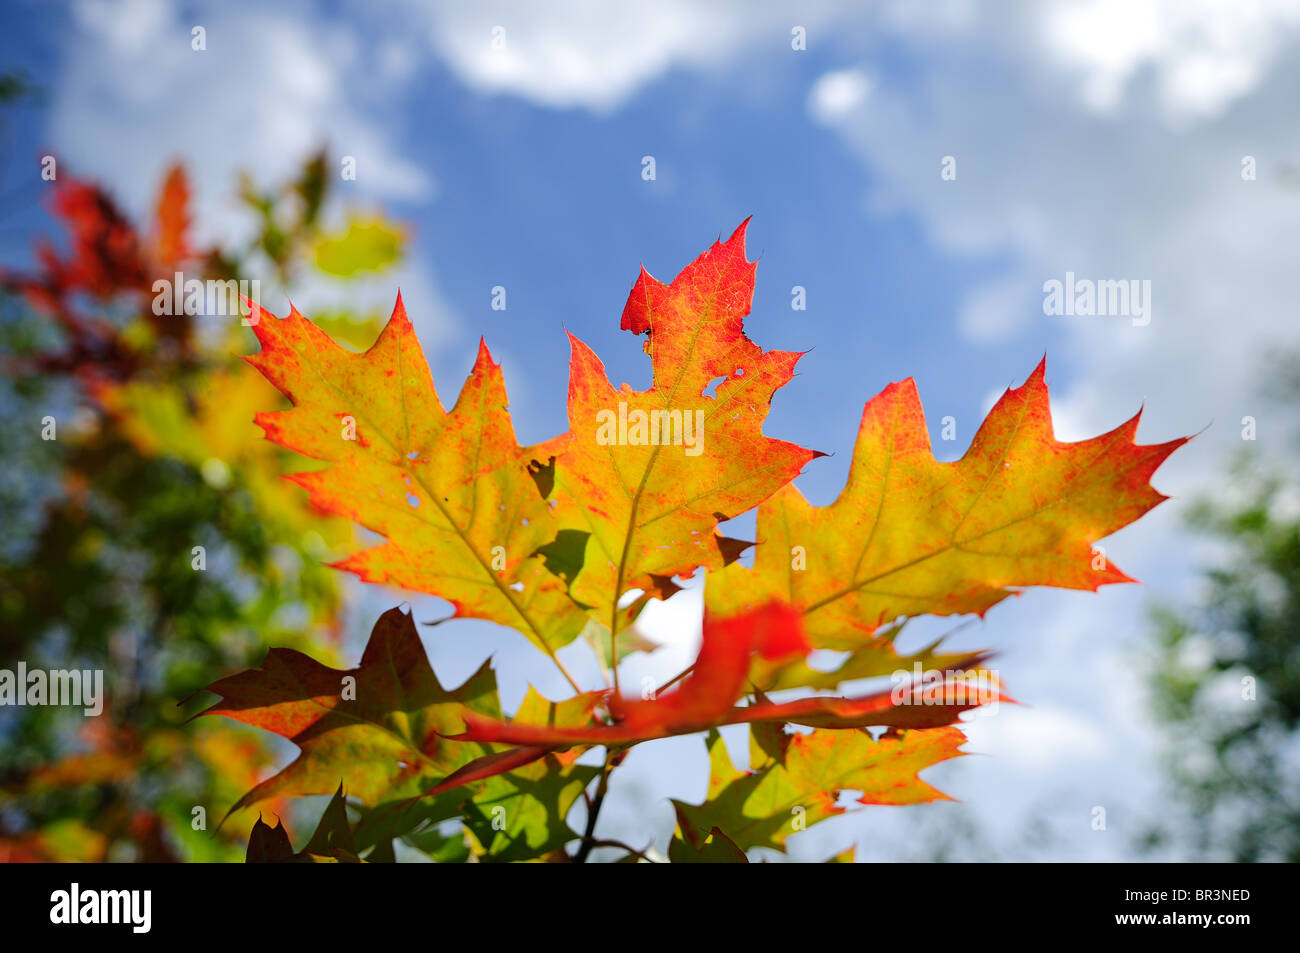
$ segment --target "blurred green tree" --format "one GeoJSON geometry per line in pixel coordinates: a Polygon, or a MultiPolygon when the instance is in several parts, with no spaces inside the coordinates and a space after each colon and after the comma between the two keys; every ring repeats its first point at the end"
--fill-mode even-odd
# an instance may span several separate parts
{"type": "MultiPolygon", "coordinates": [[[[1145,836],[1145,849],[1180,848],[1203,860],[1300,862],[1300,513],[1296,507],[1300,484],[1292,474],[1269,473],[1254,452],[1236,459],[1224,495],[1197,503],[1188,514],[1189,525],[1217,543],[1222,557],[1204,573],[1202,598],[1186,609],[1155,608],[1155,637],[1149,665],[1149,682],[1156,715],[1166,734],[1165,768],[1175,798],[1186,814],[1182,821],[1154,823],[1145,836]]],[[[1286,374],[1290,403],[1300,402],[1300,375],[1286,374]]]]}
{"type": "MultiPolygon", "coordinates": [[[[304,497],[281,480],[281,451],[260,438],[252,413],[276,400],[270,387],[237,357],[257,349],[239,314],[156,314],[153,283],[181,273],[203,279],[266,278],[284,290],[326,272],[314,263],[326,247],[332,275],[385,269],[401,258],[403,231],[371,216],[358,244],[323,223],[330,187],[322,152],[288,182],[263,192],[244,177],[240,197],[256,223],[251,241],[237,248],[194,249],[189,185],[179,165],[168,172],[149,226],[137,229],[102,187],[63,176],[51,184],[52,212],[69,233],[61,246],[39,244],[30,271],[0,270],[0,345],[6,369],[0,392],[0,440],[5,448],[0,490],[0,518],[8,530],[0,547],[0,668],[103,669],[108,702],[101,718],[86,718],[78,708],[0,708],[0,860],[242,860],[253,817],[238,817],[216,838],[216,821],[272,761],[257,733],[207,720],[190,725],[178,702],[204,685],[212,671],[257,664],[269,645],[291,645],[328,659],[340,625],[339,577],[322,563],[350,542],[350,525],[309,513],[304,497]],[[376,253],[375,230],[381,229],[387,243],[376,253]]],[[[340,315],[345,337],[366,344],[378,331],[377,316],[340,315]]]]}

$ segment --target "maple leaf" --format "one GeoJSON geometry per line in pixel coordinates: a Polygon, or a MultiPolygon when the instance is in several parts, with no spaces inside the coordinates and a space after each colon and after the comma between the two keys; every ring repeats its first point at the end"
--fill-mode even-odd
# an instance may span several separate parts
{"type": "Polygon", "coordinates": [[[758,538],[753,569],[732,564],[711,580],[705,594],[711,607],[735,611],[779,597],[802,609],[810,642],[818,648],[855,650],[871,640],[881,625],[900,617],[982,613],[1023,587],[1042,585],[1084,590],[1133,580],[1093,550],[1093,543],[1135,520],[1164,499],[1148,482],[1155,469],[1188,438],[1152,445],[1134,444],[1140,413],[1108,434],[1075,443],[1058,442],[1053,435],[1043,361],[1022,386],[1006,392],[989,413],[967,453],[955,463],[940,463],[932,456],[924,416],[912,379],[892,384],[865,406],[846,487],[834,504],[815,508],[790,484],[757,509],[758,538]],[[792,572],[793,553],[804,555],[806,566],[792,572]]]}
{"type": "MultiPolygon", "coordinates": [[[[688,576],[698,568],[717,569],[737,557],[744,546],[715,533],[718,523],[750,509],[792,479],[816,453],[763,435],[761,428],[774,393],[792,378],[799,353],[761,350],[744,335],[743,320],[750,310],[756,268],[744,251],[745,222],[726,242],[717,242],[666,286],[641,269],[622,316],[621,328],[649,336],[645,348],[651,358],[654,382],[648,391],[613,388],[597,356],[573,334],[568,397],[569,433],[541,449],[556,452],[556,496],[561,529],[584,534],[585,555],[570,587],[575,599],[595,609],[598,618],[609,618],[618,599],[631,588],[669,595],[673,576],[688,576]]],[[[610,623],[616,636],[620,621],[610,623]]]]}
{"type": "Polygon", "coordinates": [[[318,269],[327,274],[346,277],[359,272],[381,271],[391,266],[401,258],[407,235],[402,229],[391,225],[381,218],[354,218],[348,222],[347,230],[335,235],[324,236],[318,240],[315,249],[315,262],[318,269]]]}
{"type": "Polygon", "coordinates": [[[677,837],[700,851],[715,829],[742,851],[758,846],[784,851],[786,838],[810,825],[845,812],[837,803],[839,793],[847,789],[858,793],[857,803],[887,805],[917,804],[949,798],[919,778],[917,773],[942,761],[961,756],[965,736],[955,727],[887,733],[875,741],[865,731],[815,731],[806,735],[789,736],[784,751],[778,758],[751,743],[751,771],[736,770],[719,733],[711,731],[708,742],[711,769],[708,793],[701,806],[673,800],[678,822],[677,837]]]}
{"type": "Polygon", "coordinates": [[[476,363],[451,413],[443,411],[421,350],[399,295],[389,322],[374,345],[364,354],[348,353],[294,309],[282,320],[259,310],[252,320],[263,350],[247,360],[295,404],[291,410],[259,414],[255,419],[273,442],[333,465],[289,478],[308,490],[312,503],[326,512],[343,515],[388,538],[387,542],[334,564],[365,579],[433,594],[451,602],[457,615],[487,619],[516,629],[550,656],[580,633],[588,617],[568,596],[561,580],[549,572],[536,550],[555,539],[555,520],[528,468],[533,458],[516,444],[500,368],[481,341],[476,363]]]}

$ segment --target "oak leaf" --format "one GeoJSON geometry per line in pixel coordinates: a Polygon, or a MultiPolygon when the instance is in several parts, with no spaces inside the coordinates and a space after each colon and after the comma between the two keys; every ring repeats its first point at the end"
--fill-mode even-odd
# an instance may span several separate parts
{"type": "Polygon", "coordinates": [[[1023,385],[1007,391],[989,413],[967,453],[955,463],[940,463],[932,456],[924,415],[912,380],[892,384],[865,406],[846,487],[834,504],[813,507],[791,483],[758,508],[754,568],[731,565],[709,582],[707,594],[711,608],[735,611],[779,597],[802,610],[810,642],[817,648],[855,650],[869,644],[886,622],[919,615],[983,614],[992,606],[1029,585],[1095,590],[1102,585],[1133,581],[1093,549],[1093,543],[1137,519],[1165,498],[1148,484],[1153,471],[1187,438],[1147,446],[1134,443],[1140,413],[1105,435],[1075,443],[1058,442],[1053,434],[1042,362],[1023,385]],[[807,562],[792,572],[791,553],[798,551],[807,562]]]}
{"type": "Polygon", "coordinates": [[[708,792],[704,804],[694,806],[674,799],[679,837],[698,850],[716,828],[742,851],[761,846],[783,851],[788,836],[846,810],[837,803],[840,791],[855,791],[858,804],[903,805],[950,799],[917,776],[923,769],[963,754],[964,733],[952,726],[924,730],[889,732],[876,741],[866,731],[815,731],[806,735],[791,736],[783,757],[777,758],[751,743],[751,771],[736,770],[720,735],[713,731],[708,741],[711,768],[708,792]]]}
{"type": "Polygon", "coordinates": [[[649,336],[644,348],[652,360],[653,384],[647,391],[613,388],[597,355],[573,334],[568,397],[569,433],[545,446],[557,452],[556,483],[557,514],[563,529],[585,535],[584,560],[570,587],[575,598],[607,620],[620,597],[633,588],[664,596],[674,591],[671,577],[691,575],[697,568],[719,569],[737,556],[744,546],[715,532],[719,522],[743,513],[787,484],[816,453],[764,435],[761,429],[774,393],[791,379],[800,354],[759,349],[743,332],[754,289],[755,264],[747,260],[743,246],[747,221],[725,242],[717,242],[666,286],[642,269],[622,314],[621,328],[649,336]]]}
{"type": "Polygon", "coordinates": [[[293,741],[302,751],[285,769],[253,788],[232,807],[230,813],[271,796],[298,796],[331,793],[342,781],[351,795],[368,805],[404,797],[418,797],[476,759],[492,754],[492,748],[443,738],[459,731],[465,711],[499,716],[495,675],[486,663],[457,689],[446,690],[434,675],[409,614],[393,608],[378,619],[358,667],[347,671],[330,668],[295,650],[272,648],[261,666],[214,682],[207,690],[221,696],[203,715],[222,715],[273,732],[293,741]]]}
{"type": "Polygon", "coordinates": [[[555,518],[528,469],[534,458],[516,444],[501,370],[482,343],[473,369],[453,410],[444,412],[413,329],[399,295],[390,320],[373,346],[362,355],[345,351],[294,309],[283,320],[258,309],[254,328],[263,350],[248,360],[294,403],[294,408],[255,417],[270,440],[331,466],[293,476],[319,509],[348,517],[389,540],[335,564],[371,582],[385,583],[439,596],[454,605],[456,615],[486,619],[514,628],[549,655],[579,635],[588,619],[536,552],[556,536],[555,518]]]}
{"type": "Polygon", "coordinates": [[[301,851],[294,852],[288,833],[279,819],[273,829],[259,817],[251,830],[246,855],[246,863],[357,863],[359,859],[352,829],[348,820],[344,790],[341,784],[325,809],[314,833],[301,851]]]}
{"type": "Polygon", "coordinates": [[[894,645],[907,620],[920,615],[978,615],[1028,585],[1089,590],[1130,579],[1092,546],[1165,499],[1148,482],[1156,469],[1183,441],[1136,445],[1137,416],[1100,438],[1065,444],[1053,436],[1044,364],[996,403],[960,461],[935,460],[913,381],[892,384],[865,406],[845,490],[828,506],[812,506],[790,482],[816,453],[762,434],[770,399],[791,378],[800,354],[759,349],[743,333],[755,283],[741,226],[664,285],[642,270],[622,315],[622,329],[646,335],[654,381],[646,392],[612,386],[595,354],[572,334],[567,433],[530,449],[515,442],[500,373],[484,347],[454,410],[443,412],[400,299],[383,334],[365,355],[347,353],[294,311],[283,321],[266,316],[255,326],[264,350],[251,360],[295,405],[288,411],[257,417],[270,439],[328,465],[295,478],[316,505],[383,534],[388,542],[339,563],[365,579],[430,592],[454,603],[457,613],[513,626],[549,655],[583,633],[614,675],[608,688],[550,702],[532,690],[511,719],[501,715],[490,668],[452,692],[437,684],[408,617],[390,612],[381,619],[359,669],[338,673],[295,653],[273,654],[263,669],[215,684],[224,701],[212,710],[291,736],[304,752],[289,768],[251,791],[241,805],[271,794],[324,793],[342,779],[362,804],[355,845],[383,859],[393,837],[425,836],[431,849],[488,860],[556,859],[575,834],[565,817],[598,773],[597,807],[624,748],[661,737],[708,731],[712,778],[704,805],[675,802],[678,826],[669,857],[681,861],[741,861],[752,847],[783,850],[789,834],[842,812],[840,793],[853,790],[860,804],[914,804],[947,797],[918,777],[926,768],[961,754],[960,715],[984,703],[1007,701],[983,650],[941,651],[941,640],[904,655],[894,645]],[[702,645],[696,663],[651,697],[627,697],[617,675],[641,607],[700,568],[708,571],[702,645]],[[757,541],[752,568],[737,562],[746,545],[719,535],[718,524],[757,506],[757,541]],[[751,771],[736,770],[716,729],[725,724],[749,724],[751,771]],[[885,690],[848,698],[824,694],[843,683],[896,674],[911,672],[885,690]],[[463,818],[468,834],[458,846],[430,832],[453,815],[463,818]],[[834,670],[814,668],[814,648],[846,653],[834,670]],[[345,673],[357,678],[358,701],[340,702],[336,682],[345,673]],[[605,769],[578,763],[585,748],[606,747],[605,769]]]}

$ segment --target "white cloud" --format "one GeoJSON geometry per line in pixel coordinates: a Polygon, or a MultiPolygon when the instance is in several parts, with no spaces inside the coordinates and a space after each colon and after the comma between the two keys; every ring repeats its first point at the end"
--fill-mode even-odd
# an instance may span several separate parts
{"type": "Polygon", "coordinates": [[[865,102],[871,91],[872,83],[866,73],[859,69],[847,69],[825,73],[814,85],[809,97],[808,108],[813,117],[822,123],[831,124],[858,108],[865,102]]]}
{"type": "Polygon", "coordinates": [[[73,171],[110,181],[132,209],[144,209],[168,161],[184,156],[198,185],[199,221],[209,239],[238,228],[232,212],[235,170],[256,167],[259,175],[272,180],[291,174],[311,152],[327,141],[336,155],[353,155],[357,161],[356,195],[388,199],[426,199],[434,193],[434,176],[403,158],[382,124],[383,112],[374,105],[387,83],[348,30],[269,11],[255,4],[214,7],[186,19],[162,0],[81,1],[74,7],[74,30],[65,40],[63,70],[52,104],[50,125],[53,142],[73,171]],[[191,48],[191,28],[204,27],[206,50],[191,48]]]}
{"type": "Polygon", "coordinates": [[[1077,767],[1082,762],[1096,761],[1106,753],[1107,747],[1104,736],[1095,723],[1079,713],[1051,705],[1023,708],[1013,705],[999,705],[996,714],[974,715],[965,725],[969,751],[991,755],[1008,764],[998,764],[998,770],[1010,769],[1037,775],[1058,775],[1063,766],[1077,767]]]}
{"type": "Polygon", "coordinates": [[[980,3],[975,0],[939,0],[921,5],[900,0],[880,4],[867,13],[853,0],[819,0],[805,3],[667,0],[652,4],[613,4],[592,0],[561,0],[543,5],[492,2],[472,4],[402,0],[393,7],[410,32],[423,32],[433,50],[462,82],[482,92],[515,95],[542,106],[611,111],[675,68],[707,73],[733,65],[740,54],[754,50],[789,51],[792,28],[804,26],[810,46],[899,34],[932,42],[963,37],[1035,51],[1043,66],[1065,73],[1077,99],[1103,114],[1120,108],[1149,73],[1166,120],[1176,122],[1210,119],[1257,86],[1300,22],[1300,7],[1289,0],[1245,0],[1227,5],[1215,0],[1059,0],[1055,3],[980,3]]]}
{"type": "Polygon", "coordinates": [[[1052,6],[1046,19],[1046,38],[1052,55],[1082,73],[1082,98],[1092,108],[1106,113],[1120,107],[1125,93],[1145,68],[1153,73],[1162,107],[1173,121],[1214,118],[1232,102],[1254,88],[1300,22],[1300,6],[1288,0],[1254,0],[1225,4],[1209,0],[1162,0],[1150,3],[1134,3],[1129,0],[1073,0],[1052,6]]]}
{"type": "Polygon", "coordinates": [[[958,326],[970,341],[993,341],[1005,339],[1024,329],[1025,325],[1034,318],[1035,299],[1033,282],[1024,274],[1015,275],[982,285],[974,290],[965,300],[958,318],[958,326]]]}
{"type": "Polygon", "coordinates": [[[660,0],[654,3],[610,3],[599,0],[558,0],[544,4],[413,2],[400,5],[412,26],[422,23],[434,51],[462,82],[481,92],[517,95],[539,105],[557,108],[584,108],[603,113],[618,108],[640,89],[677,67],[706,72],[725,68],[746,47],[761,45],[791,53],[792,28],[803,25],[813,43],[819,41],[815,30],[833,15],[847,13],[853,5],[819,0],[797,4],[761,3],[727,0],[705,4],[683,0],[660,0]]]}
{"type": "MultiPolygon", "coordinates": [[[[870,97],[833,124],[867,163],[878,196],[874,205],[917,217],[938,247],[951,253],[1006,257],[1013,261],[1008,275],[969,291],[958,326],[969,341],[1003,340],[1035,322],[1047,322],[1060,341],[1049,354],[1049,365],[1068,370],[1077,385],[1056,395],[1073,403],[1072,414],[1094,433],[1123,420],[1147,397],[1143,436],[1163,439],[1262,410],[1256,394],[1260,361],[1280,344],[1299,343],[1292,320],[1295,272],[1288,252],[1300,239],[1295,196],[1281,190],[1270,170],[1300,150],[1300,110],[1291,92],[1300,69],[1296,36],[1273,64],[1272,79],[1212,123],[1176,127],[1152,122],[1146,113],[1099,116],[1045,95],[1059,77],[1040,60],[1006,60],[995,42],[972,35],[957,39],[963,56],[936,55],[927,84],[899,86],[880,81],[870,97]],[[1041,310],[1043,281],[1071,272],[1086,278],[1152,281],[1152,323],[1137,328],[1128,317],[1046,317],[1041,310]],[[1258,156],[1259,181],[1242,181],[1240,160],[1244,154],[1258,156]],[[956,156],[957,180],[940,180],[940,158],[956,156]],[[1002,80],[972,83],[969,69],[985,69],[1002,80]]],[[[1208,462],[1207,445],[1239,442],[1236,425],[1217,427],[1181,458],[1208,462]]],[[[1000,30],[995,16],[984,29],[1000,30]]]]}

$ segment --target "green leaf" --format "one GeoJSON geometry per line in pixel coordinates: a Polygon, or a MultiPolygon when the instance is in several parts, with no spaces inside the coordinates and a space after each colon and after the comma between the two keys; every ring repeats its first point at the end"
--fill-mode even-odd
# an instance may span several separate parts
{"type": "Polygon", "coordinates": [[[710,831],[708,836],[702,845],[698,847],[679,837],[674,837],[669,846],[668,859],[674,863],[748,863],[748,856],[715,825],[710,831]]]}
{"type": "MultiPolygon", "coordinates": [[[[488,779],[466,807],[466,826],[482,852],[483,861],[511,861],[532,860],[557,850],[578,836],[567,824],[566,817],[583,790],[601,772],[598,765],[577,765],[575,752],[551,752],[542,759],[488,779]]],[[[549,702],[531,686],[513,721],[560,726],[582,725],[589,722],[593,700],[591,695],[580,695],[559,703],[549,702]]]]}
{"type": "Polygon", "coordinates": [[[320,271],[340,277],[349,277],[359,272],[374,272],[386,269],[401,259],[406,239],[404,231],[378,218],[368,220],[352,219],[343,233],[322,237],[315,246],[315,264],[320,271]]]}
{"type": "Polygon", "coordinates": [[[948,798],[916,775],[926,767],[961,754],[959,749],[966,739],[960,729],[946,727],[886,733],[878,741],[860,729],[832,729],[791,736],[783,763],[771,758],[757,764],[752,772],[735,769],[720,734],[709,732],[710,787],[704,804],[696,806],[674,800],[678,823],[678,836],[698,850],[704,847],[716,827],[743,851],[758,846],[784,851],[787,837],[825,819],[845,812],[836,802],[840,791],[851,790],[859,793],[858,803],[902,805],[948,798]]]}

